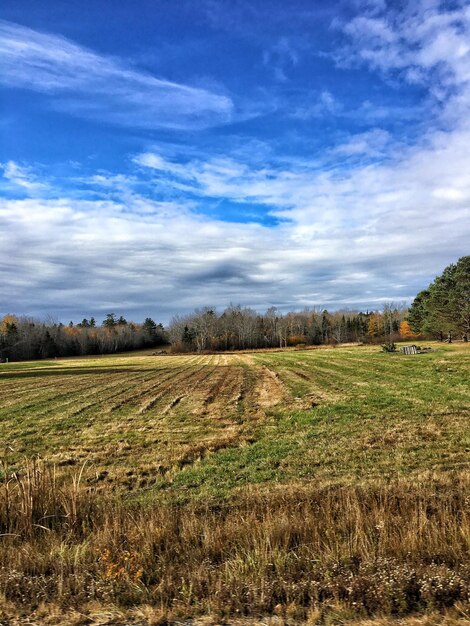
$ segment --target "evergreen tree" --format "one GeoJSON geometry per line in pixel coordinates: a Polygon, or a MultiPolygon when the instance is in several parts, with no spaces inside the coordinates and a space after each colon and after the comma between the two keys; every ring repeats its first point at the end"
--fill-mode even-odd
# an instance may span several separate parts
{"type": "Polygon", "coordinates": [[[470,330],[470,256],[460,258],[456,264],[452,264],[446,267],[440,276],[435,279],[428,289],[421,292],[417,295],[410,308],[408,320],[413,331],[418,332],[429,332],[442,337],[447,334],[449,342],[455,334],[460,334],[466,339],[470,330]]]}
{"type": "Polygon", "coordinates": [[[114,328],[117,324],[117,322],[116,317],[114,313],[108,313],[106,316],[105,320],[103,321],[102,325],[107,328],[114,328]]]}

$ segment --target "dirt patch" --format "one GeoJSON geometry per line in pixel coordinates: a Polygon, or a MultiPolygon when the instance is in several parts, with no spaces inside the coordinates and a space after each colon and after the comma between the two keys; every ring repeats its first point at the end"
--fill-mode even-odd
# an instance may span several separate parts
{"type": "Polygon", "coordinates": [[[256,404],[262,408],[267,408],[288,402],[291,398],[289,391],[279,377],[277,373],[265,366],[260,366],[256,368],[257,372],[257,379],[252,393],[256,404]]]}

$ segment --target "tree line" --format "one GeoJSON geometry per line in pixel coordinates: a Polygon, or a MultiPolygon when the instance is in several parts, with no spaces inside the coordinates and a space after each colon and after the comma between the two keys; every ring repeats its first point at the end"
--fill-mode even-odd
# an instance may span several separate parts
{"type": "Polygon", "coordinates": [[[127,321],[123,316],[117,318],[114,313],[109,313],[99,327],[94,318],[84,319],[78,324],[71,323],[67,325],[55,322],[43,322],[27,317],[19,317],[12,315],[5,315],[0,323],[0,360],[22,360],[113,353],[160,346],[168,343],[168,336],[162,324],[158,324],[148,316],[141,324],[127,321]]]}
{"type": "Polygon", "coordinates": [[[174,317],[167,330],[148,316],[143,323],[128,322],[123,316],[118,317],[113,313],[108,314],[99,326],[93,317],[75,324],[71,321],[67,326],[61,323],[40,321],[27,317],[5,315],[0,322],[0,360],[22,360],[98,354],[109,354],[171,344],[172,351],[176,352],[232,350],[310,345],[335,344],[351,342],[380,341],[385,337],[406,337],[408,330],[403,326],[407,308],[385,304],[382,311],[366,312],[339,311],[331,313],[326,310],[313,309],[283,314],[273,306],[261,315],[251,308],[231,305],[219,314],[215,308],[205,307],[187,315],[174,317]]]}
{"type": "Polygon", "coordinates": [[[219,313],[214,307],[205,307],[187,315],[175,316],[167,329],[148,317],[141,323],[128,322],[124,317],[109,313],[99,326],[93,317],[65,325],[55,322],[41,322],[30,318],[7,315],[0,321],[0,359],[20,360],[70,356],[114,353],[171,344],[171,350],[176,352],[233,350],[358,342],[393,342],[403,338],[408,340],[420,337],[432,337],[450,341],[457,335],[467,342],[470,331],[470,255],[445,268],[429,287],[418,294],[409,309],[404,305],[385,303],[380,311],[359,312],[347,310],[332,312],[318,308],[284,314],[274,307],[261,314],[253,309],[232,304],[219,313]]]}
{"type": "Polygon", "coordinates": [[[169,328],[169,337],[174,351],[211,351],[282,347],[308,345],[336,344],[354,342],[374,341],[378,342],[386,338],[394,339],[411,337],[411,331],[405,323],[406,307],[386,304],[381,311],[368,312],[338,311],[333,313],[319,309],[311,309],[283,314],[273,306],[261,315],[251,308],[231,305],[219,314],[214,308],[206,307],[187,315],[174,317],[169,328]]]}

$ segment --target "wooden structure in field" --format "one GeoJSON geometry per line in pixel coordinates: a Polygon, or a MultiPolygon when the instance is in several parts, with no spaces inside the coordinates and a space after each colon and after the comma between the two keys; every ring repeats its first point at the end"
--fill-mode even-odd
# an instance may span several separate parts
{"type": "Polygon", "coordinates": [[[418,349],[416,345],[411,345],[409,346],[404,346],[400,347],[400,351],[405,354],[409,355],[412,354],[416,354],[418,353],[418,349]]]}

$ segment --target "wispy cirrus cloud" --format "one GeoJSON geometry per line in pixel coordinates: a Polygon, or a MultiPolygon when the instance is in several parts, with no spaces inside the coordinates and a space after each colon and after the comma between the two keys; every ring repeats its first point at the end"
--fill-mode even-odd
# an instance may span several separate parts
{"type": "Polygon", "coordinates": [[[36,31],[14,23],[0,21],[0,81],[3,85],[36,91],[50,96],[54,107],[76,115],[127,126],[152,129],[161,127],[179,129],[206,127],[226,123],[233,117],[234,105],[228,96],[197,87],[167,81],[140,70],[117,58],[103,56],[57,35],[36,31]]]}
{"type": "Polygon", "coordinates": [[[291,117],[303,120],[317,117],[321,117],[325,115],[340,115],[344,113],[344,108],[342,103],[338,101],[330,91],[326,89],[317,94],[311,94],[305,103],[300,106],[295,107],[291,113],[291,117]]]}
{"type": "Polygon", "coordinates": [[[299,50],[301,46],[298,41],[295,44],[283,35],[274,45],[263,51],[263,61],[264,65],[272,69],[276,80],[283,82],[288,80],[288,72],[292,69],[299,63],[299,50]]]}
{"type": "Polygon", "coordinates": [[[391,143],[391,135],[386,131],[379,128],[375,128],[367,132],[355,134],[342,143],[334,147],[330,152],[334,155],[349,157],[361,156],[364,157],[379,157],[385,155],[391,143]]]}
{"type": "MultiPolygon", "coordinates": [[[[45,182],[41,181],[31,167],[27,167],[19,164],[11,160],[3,164],[0,163],[0,169],[3,170],[3,178],[6,182],[7,187],[17,188],[29,195],[34,195],[46,190],[47,190],[48,186],[45,182]]],[[[0,185],[5,188],[5,183],[0,185]]]]}

